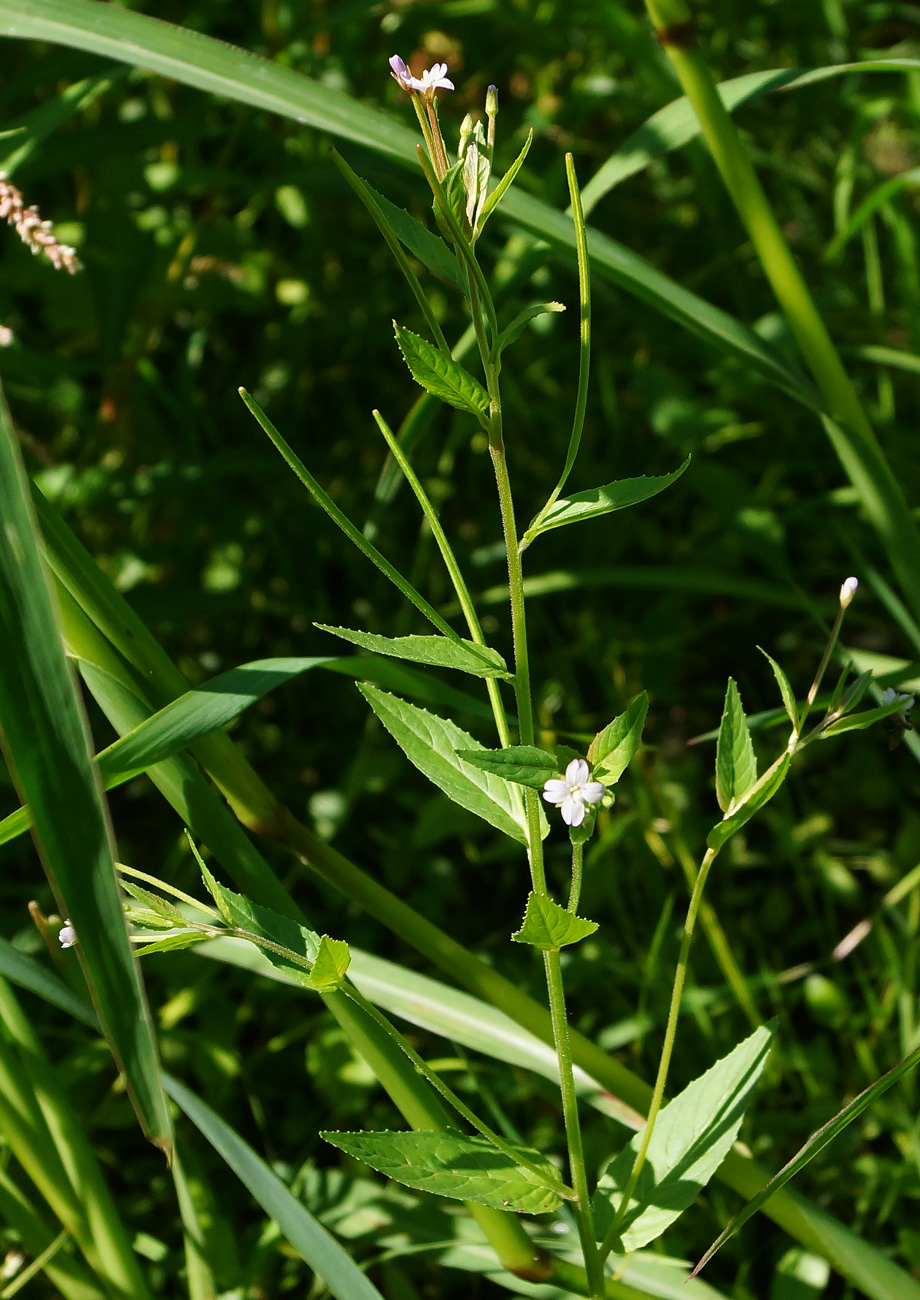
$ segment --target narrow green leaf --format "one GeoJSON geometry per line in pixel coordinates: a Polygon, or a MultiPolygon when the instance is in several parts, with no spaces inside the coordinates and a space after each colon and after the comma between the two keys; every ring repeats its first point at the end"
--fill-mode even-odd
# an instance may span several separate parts
{"type": "Polygon", "coordinates": [[[173,925],[185,925],[187,919],[177,907],[161,896],[145,889],[134,882],[123,877],[120,881],[122,889],[138,902],[157,915],[160,919],[173,925]]]}
{"type": "Polygon", "coordinates": [[[794,728],[798,729],[798,718],[796,698],[786,673],[782,668],[762,647],[757,647],[769,662],[780,690],[785,709],[794,728]]]}
{"type": "Polygon", "coordinates": [[[497,185],[484,202],[480,215],[478,225],[478,231],[482,229],[509,189],[527,156],[534,137],[533,129],[531,129],[519,154],[497,185]]]}
{"type": "Polygon", "coordinates": [[[649,705],[647,693],[642,692],[623,714],[619,716],[597,734],[588,749],[587,758],[593,769],[593,777],[607,785],[613,785],[628,767],[639,747],[649,705]]]}
{"type": "Polygon", "coordinates": [[[313,967],[309,977],[309,986],[319,992],[329,992],[340,987],[349,968],[351,958],[348,944],[344,941],[332,939],[324,935],[320,939],[313,967]]]}
{"type": "MultiPolygon", "coordinates": [[[[239,392],[245,404],[286,462],[310,493],[313,498],[360,552],[366,556],[441,633],[453,639],[460,639],[442,617],[400,572],[364,537],[362,532],[345,516],[319,484],[273,424],[259,405],[244,388],[239,388],[239,392]]],[[[442,355],[429,345],[434,356],[442,355]]]]}
{"type": "Polygon", "coordinates": [[[730,1222],[693,1269],[690,1277],[695,1277],[713,1256],[762,1206],[871,1104],[920,1063],[920,1045],[915,1050],[864,1090],[810,1137],[795,1155],[730,1222]]]}
{"type": "Polygon", "coordinates": [[[546,780],[558,774],[558,765],[556,759],[545,751],[533,746],[513,746],[498,750],[458,750],[458,757],[480,769],[521,785],[542,791],[546,780]]]}
{"type": "Polygon", "coordinates": [[[729,678],[717,745],[716,766],[716,792],[719,805],[723,812],[730,812],[757,780],[756,762],[748,727],[735,679],[729,678]]]}
{"type": "Polygon", "coordinates": [[[776,793],[785,779],[791,762],[791,756],[787,751],[777,759],[747,792],[740,804],[710,831],[706,841],[708,848],[719,850],[731,836],[756,814],[776,793]]]}
{"type": "Polygon", "coordinates": [[[394,322],[394,329],[399,348],[414,379],[430,393],[458,409],[467,411],[481,419],[489,410],[489,397],[484,388],[457,362],[414,333],[394,322]]]}
{"type": "MultiPolygon", "coordinates": [[[[320,936],[292,919],[255,903],[220,884],[199,860],[204,881],[218,909],[228,925],[249,935],[268,940],[270,945],[278,945],[295,955],[290,957],[267,946],[260,945],[269,961],[305,987],[312,989],[311,973],[319,952],[320,936]]],[[[327,952],[334,965],[341,954],[336,947],[327,952]]]]}
{"type": "Polygon", "coordinates": [[[598,488],[587,490],[556,501],[539,523],[528,528],[526,536],[537,536],[551,529],[597,517],[635,505],[654,496],[664,490],[679,478],[690,465],[689,455],[681,466],[671,474],[660,476],[642,476],[637,478],[617,481],[598,488]]]}
{"type": "Polygon", "coordinates": [[[882,720],[903,711],[904,701],[895,700],[889,704],[844,717],[824,727],[819,734],[819,739],[826,739],[832,736],[852,731],[865,730],[882,720]]]}
{"type": "MultiPolygon", "coordinates": [[[[637,1187],[632,1195],[617,1249],[625,1253],[636,1250],[658,1237],[694,1200],[719,1167],[733,1145],[757,1083],[767,1061],[776,1023],[758,1029],[686,1088],[659,1113],[637,1187]]],[[[596,1232],[600,1240],[613,1220],[643,1138],[641,1131],[608,1167],[601,1178],[593,1198],[596,1232]]]]}
{"type": "Polygon", "coordinates": [[[272,690],[308,670],[329,662],[325,657],[279,658],[254,661],[224,673],[175,700],[97,755],[104,780],[125,773],[137,772],[172,755],[201,737],[225,725],[272,690]]]}
{"type": "Polygon", "coordinates": [[[331,1235],[309,1212],[246,1142],[198,1097],[175,1079],[167,1077],[166,1084],[170,1096],[220,1155],[302,1258],[323,1280],[325,1286],[337,1300],[384,1300],[379,1291],[331,1235]]]}
{"type": "Polygon", "coordinates": [[[569,912],[547,896],[538,894],[532,891],[529,895],[524,920],[521,929],[512,935],[513,941],[530,945],[542,951],[557,951],[564,946],[574,944],[599,929],[597,923],[569,912]]]}
{"type": "MultiPolygon", "coordinates": [[[[559,1207],[561,1200],[554,1192],[539,1184],[530,1171],[516,1164],[482,1137],[468,1137],[453,1131],[378,1132],[345,1133],[324,1131],[319,1135],[330,1144],[402,1184],[434,1194],[530,1214],[547,1213],[559,1207]]],[[[522,1153],[530,1162],[547,1167],[547,1177],[557,1180],[558,1176],[550,1162],[538,1152],[522,1147],[522,1153]]]]}
{"type": "Polygon", "coordinates": [[[412,763],[452,800],[521,843],[527,843],[527,826],[520,800],[502,779],[476,768],[458,757],[458,752],[483,748],[468,734],[452,723],[371,686],[362,684],[359,688],[379,719],[412,763]]]}
{"type": "Polygon", "coordinates": [[[363,178],[359,178],[394,234],[410,253],[432,272],[462,293],[466,291],[465,279],[455,255],[443,239],[431,231],[402,208],[398,207],[368,184],[363,178]]]}
{"type": "Polygon", "coordinates": [[[139,957],[166,952],[181,951],[209,941],[209,936],[197,930],[188,929],[181,931],[175,931],[160,939],[156,939],[142,945],[137,946],[135,950],[139,957]]]}
{"type": "Polygon", "coordinates": [[[455,641],[439,636],[410,636],[391,638],[324,624],[316,623],[316,627],[375,653],[439,667],[456,669],[482,677],[499,677],[509,681],[513,677],[501,655],[491,648],[467,640],[455,641]]]}
{"type": "Polygon", "coordinates": [[[173,1132],[161,1082],[156,1041],[137,967],[128,941],[114,865],[114,845],[97,773],[92,762],[89,732],[71,668],[68,664],[40,557],[30,491],[5,401],[0,393],[0,641],[0,713],[3,748],[21,799],[30,806],[37,846],[63,916],[70,916],[79,938],[78,951],[115,1059],[124,1073],[138,1118],[148,1138],[169,1151],[173,1132]]]}
{"type": "Polygon", "coordinates": [[[528,323],[541,315],[560,313],[566,310],[564,304],[554,301],[535,304],[520,312],[500,333],[496,342],[496,350],[500,353],[518,339],[528,323]]]}
{"type": "Polygon", "coordinates": [[[88,107],[126,73],[128,69],[115,67],[66,87],[60,93],[24,115],[15,123],[9,124],[15,129],[3,133],[6,148],[0,148],[0,168],[9,178],[33,154],[37,146],[75,114],[88,107]]]}

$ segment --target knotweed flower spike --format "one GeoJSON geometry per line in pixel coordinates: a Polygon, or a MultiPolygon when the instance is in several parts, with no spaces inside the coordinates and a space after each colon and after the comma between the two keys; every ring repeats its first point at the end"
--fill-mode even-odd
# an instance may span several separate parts
{"type": "Polygon", "coordinates": [[[607,789],[602,783],[590,780],[589,764],[583,759],[573,759],[567,766],[563,777],[546,781],[543,792],[544,799],[560,808],[563,820],[568,826],[579,827],[585,819],[588,804],[598,803],[604,796],[607,789]]]}
{"type": "Polygon", "coordinates": [[[78,939],[74,928],[69,918],[68,918],[58,933],[58,939],[62,949],[67,949],[73,947],[78,939]]]}
{"type": "Polygon", "coordinates": [[[14,226],[21,240],[36,254],[43,253],[55,267],[74,275],[79,266],[75,249],[59,242],[52,232],[50,221],[43,221],[36,206],[24,207],[22,193],[9,181],[4,173],[0,173],[0,218],[14,226]]]}
{"type": "Polygon", "coordinates": [[[453,83],[446,77],[447,63],[437,63],[429,70],[424,71],[421,78],[413,77],[403,59],[395,54],[389,61],[392,75],[401,87],[409,93],[417,91],[429,99],[433,98],[434,92],[437,88],[454,89],[453,83]]]}

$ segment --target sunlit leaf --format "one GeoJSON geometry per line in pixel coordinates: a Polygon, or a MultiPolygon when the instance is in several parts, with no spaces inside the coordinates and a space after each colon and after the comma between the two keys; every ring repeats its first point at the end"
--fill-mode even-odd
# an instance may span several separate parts
{"type": "Polygon", "coordinates": [[[529,945],[543,951],[557,951],[561,948],[578,942],[598,929],[597,923],[570,912],[548,897],[532,891],[529,895],[524,920],[520,929],[511,936],[515,942],[529,945]]]}

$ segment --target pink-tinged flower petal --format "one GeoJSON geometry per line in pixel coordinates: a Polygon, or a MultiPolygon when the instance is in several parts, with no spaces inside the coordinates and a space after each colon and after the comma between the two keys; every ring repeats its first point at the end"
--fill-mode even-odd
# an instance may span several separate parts
{"type": "Polygon", "coordinates": [[[587,802],[592,804],[602,800],[606,792],[606,788],[601,782],[588,782],[582,787],[581,796],[587,802]]]}
{"type": "Polygon", "coordinates": [[[389,65],[391,70],[391,74],[398,83],[404,90],[409,91],[420,88],[411,75],[407,66],[402,58],[398,55],[394,55],[389,60],[389,65]]]}
{"type": "Polygon", "coordinates": [[[578,758],[570,761],[565,770],[565,779],[570,787],[583,784],[588,781],[590,773],[587,762],[583,759],[578,758]]]}
{"type": "Polygon", "coordinates": [[[566,781],[559,779],[550,779],[544,784],[543,797],[548,801],[555,804],[560,804],[569,796],[569,787],[566,781]]]}
{"type": "Polygon", "coordinates": [[[564,822],[568,825],[574,827],[581,825],[584,820],[586,812],[585,805],[581,798],[571,794],[563,803],[561,811],[564,822]]]}
{"type": "Polygon", "coordinates": [[[446,77],[447,63],[440,63],[435,65],[430,69],[423,72],[421,79],[413,79],[414,87],[429,97],[433,97],[435,89],[440,87],[453,90],[455,85],[446,77]]]}

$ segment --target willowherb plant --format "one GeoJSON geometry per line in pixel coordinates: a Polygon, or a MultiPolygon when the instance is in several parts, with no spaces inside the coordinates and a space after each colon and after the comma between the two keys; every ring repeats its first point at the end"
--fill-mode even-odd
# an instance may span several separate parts
{"type": "MultiPolygon", "coordinates": [[[[419,159],[431,190],[438,235],[388,202],[337,157],[336,163],[377,224],[407,278],[431,338],[394,323],[396,342],[411,376],[425,392],[475,419],[488,440],[508,568],[513,663],[489,645],[453,547],[402,445],[379,411],[373,417],[431,528],[466,622],[461,635],[372,543],[342,515],[248,392],[242,398],[314,498],[429,622],[431,633],[394,637],[325,625],[317,626],[375,654],[454,670],[483,679],[499,745],[489,749],[451,721],[371,684],[360,688],[376,717],[414,765],[447,796],[511,838],[521,848],[523,918],[510,940],[534,949],[543,967],[558,1068],[567,1172],[541,1152],[510,1142],[461,1099],[349,979],[349,947],[224,888],[198,859],[214,908],[140,872],[122,868],[129,915],[141,953],[171,950],[225,936],[255,943],[275,967],[324,999],[342,1024],[357,1010],[383,1039],[366,1057],[412,1128],[405,1132],[327,1132],[322,1136],[340,1150],[409,1187],[465,1201],[508,1272],[600,1300],[625,1255],[649,1245],[686,1211],[733,1147],[769,1053],[774,1026],[761,1026],[666,1105],[665,1093],[694,931],[708,876],[721,849],[780,790],[796,754],[811,743],[882,721],[903,735],[912,698],[890,691],[877,708],[854,712],[871,684],[866,672],[849,684],[846,664],[829,699],[819,693],[858,581],[849,577],[840,588],[837,616],[812,684],[801,704],[783,668],[767,654],[790,725],[787,743],[767,770],[758,772],[750,730],[734,680],[729,680],[716,748],[715,785],[722,816],[709,833],[687,910],[658,1069],[645,1124],[604,1169],[590,1169],[583,1144],[561,951],[595,933],[599,923],[578,913],[585,847],[640,746],[649,701],[644,693],[596,734],[583,755],[561,744],[550,750],[537,745],[523,581],[523,553],[546,532],[638,505],[669,486],[688,469],[689,459],[668,475],[614,481],[576,494],[565,491],[578,454],[587,403],[590,351],[590,290],[584,221],[572,157],[566,163],[578,253],[581,355],[571,435],[559,477],[528,526],[519,526],[504,435],[501,375],[505,353],[538,314],[563,310],[558,303],[536,303],[504,323],[475,245],[525,159],[530,140],[503,178],[492,181],[498,93],[490,87],[483,122],[465,118],[453,158],[441,128],[436,91],[453,88],[442,63],[415,77],[398,55],[389,60],[393,77],[412,99],[424,140],[419,159]],[[482,375],[467,370],[449,346],[406,252],[464,294],[482,375]],[[568,898],[554,899],[547,883],[542,844],[551,830],[545,805],[558,810],[572,850],[568,898]],[[552,1214],[568,1205],[580,1241],[577,1260],[550,1231],[526,1230],[514,1216],[552,1214]],[[824,711],[809,731],[805,726],[819,703],[824,711]],[[136,882],[140,880],[171,896],[167,901],[136,882]]],[[[824,1136],[833,1136],[913,1064],[917,1052],[842,1110],[824,1136]]],[[[748,1214],[820,1148],[814,1139],[744,1214],[748,1214]]],[[[75,942],[69,920],[60,934],[63,946],[75,942]]]]}

